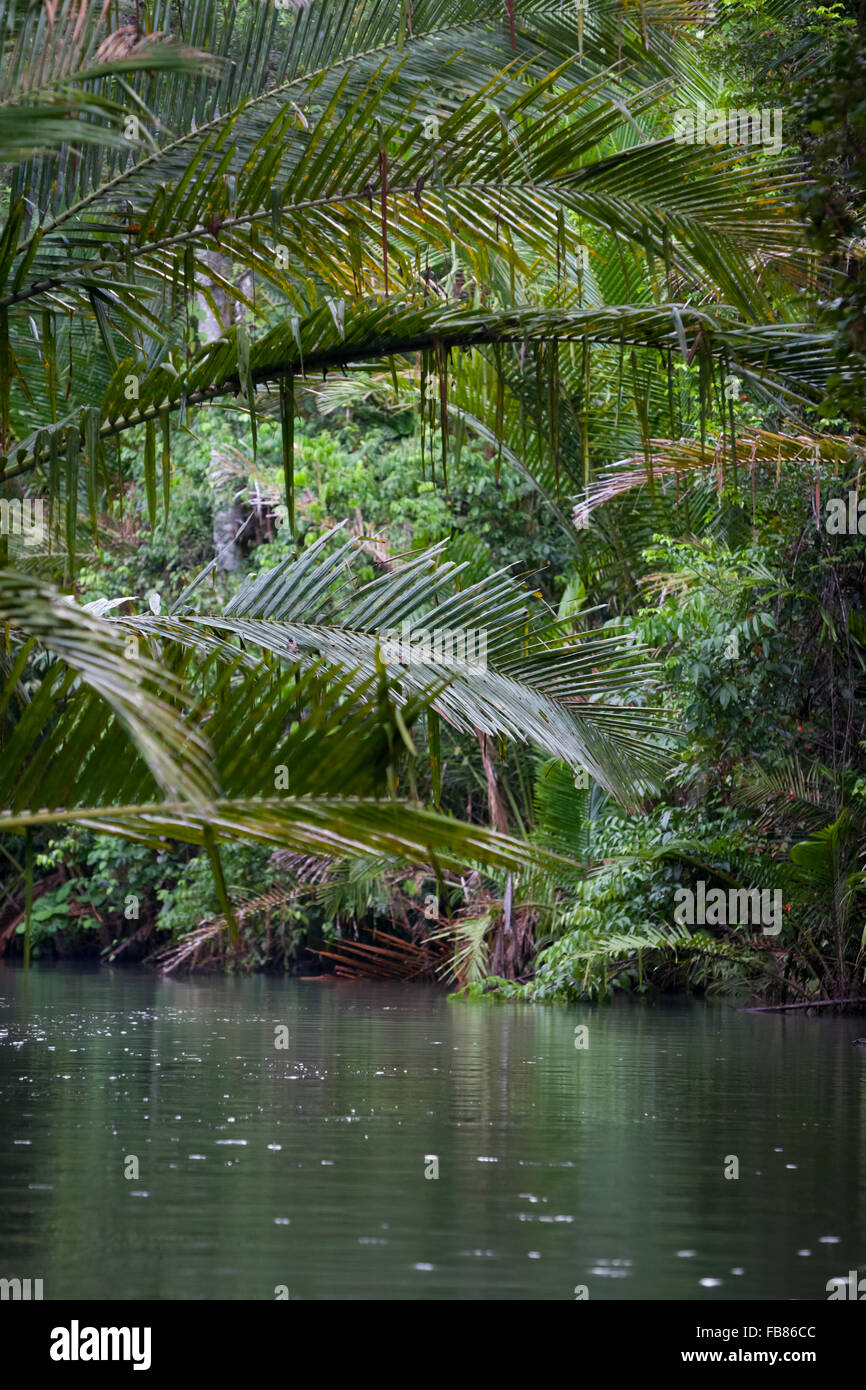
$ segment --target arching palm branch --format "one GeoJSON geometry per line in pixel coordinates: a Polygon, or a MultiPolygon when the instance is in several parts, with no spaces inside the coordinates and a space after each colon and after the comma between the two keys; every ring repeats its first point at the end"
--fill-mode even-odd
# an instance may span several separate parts
{"type": "Polygon", "coordinates": [[[217,846],[220,840],[238,839],[273,844],[308,853],[375,853],[452,865],[469,861],[516,871],[537,856],[518,841],[431,812],[398,797],[398,774],[412,748],[410,729],[437,690],[396,703],[384,667],[368,677],[315,664],[258,659],[201,631],[196,646],[177,644],[156,664],[130,635],[130,627],[97,618],[36,579],[0,571],[0,619],[9,637],[0,695],[3,734],[0,767],[0,832],[18,835],[43,827],[77,825],[158,846],[168,839],[205,846],[224,896],[217,846]]]}

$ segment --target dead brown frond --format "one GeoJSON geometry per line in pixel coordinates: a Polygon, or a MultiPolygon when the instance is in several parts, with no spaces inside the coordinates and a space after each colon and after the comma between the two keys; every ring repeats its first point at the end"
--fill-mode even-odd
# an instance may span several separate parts
{"type": "Polygon", "coordinates": [[[385,542],[376,537],[367,535],[367,531],[360,508],[355,509],[354,517],[348,528],[349,533],[358,539],[361,549],[370,559],[377,571],[390,573],[393,569],[394,563],[387,546],[385,542]]]}
{"type": "MultiPolygon", "coordinates": [[[[199,964],[198,953],[207,942],[214,943],[226,927],[225,917],[220,914],[199,924],[193,931],[185,934],[175,942],[153,954],[149,959],[164,973],[169,973],[185,962],[191,965],[199,964]]],[[[261,916],[265,918],[266,950],[270,942],[270,918],[273,911],[282,908],[297,896],[297,887],[293,884],[289,886],[275,886],[254,895],[234,906],[234,916],[239,928],[249,919],[261,916]]]]}
{"type": "Polygon", "coordinates": [[[149,958],[151,963],[156,964],[163,974],[168,974],[186,962],[192,967],[201,963],[198,958],[201,949],[209,943],[213,945],[223,929],[225,922],[213,921],[197,927],[194,931],[187,933],[177,941],[157,952],[149,958]]]}
{"type": "MultiPolygon", "coordinates": [[[[649,451],[646,457],[642,453],[619,460],[607,473],[593,482],[585,496],[580,499],[573,511],[574,524],[579,529],[586,526],[593,511],[614,499],[647,487],[649,474],[664,487],[672,479],[706,470],[717,472],[725,457],[730,461],[730,441],[717,441],[715,445],[702,447],[700,440],[655,438],[648,442],[649,451]]],[[[744,428],[738,435],[736,442],[737,463],[749,468],[761,465],[779,470],[783,465],[797,463],[832,464],[835,471],[847,460],[859,465],[866,463],[866,438],[805,433],[785,435],[755,428],[744,428]]]]}
{"type": "Polygon", "coordinates": [[[312,954],[334,961],[334,973],[343,978],[366,980],[434,981],[437,977],[437,968],[448,954],[448,948],[440,943],[429,939],[414,943],[374,928],[370,941],[341,940],[332,942],[330,950],[317,950],[312,954]]]}
{"type": "Polygon", "coordinates": [[[118,61],[129,55],[137,47],[139,40],[139,32],[136,24],[126,24],[108,34],[99,45],[94,56],[94,61],[99,64],[118,61]]]}
{"type": "Polygon", "coordinates": [[[325,882],[336,861],[327,856],[309,855],[293,851],[278,849],[271,856],[269,862],[271,866],[288,875],[300,883],[315,885],[325,882]]]}

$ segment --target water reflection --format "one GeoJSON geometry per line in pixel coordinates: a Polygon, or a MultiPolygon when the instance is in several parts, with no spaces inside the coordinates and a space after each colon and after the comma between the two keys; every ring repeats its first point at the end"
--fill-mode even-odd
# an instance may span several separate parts
{"type": "Polygon", "coordinates": [[[143,971],[61,968],[21,971],[0,969],[0,1276],[42,1277],[47,1298],[273,1299],[280,1285],[296,1298],[572,1298],[585,1285],[591,1299],[826,1298],[826,1281],[865,1266],[863,1118],[866,1054],[850,1046],[858,1021],[745,1015],[723,1005],[677,1004],[565,1009],[453,1004],[437,989],[267,979],[159,979],[143,971]],[[588,1026],[588,1048],[575,1048],[577,1026],[588,1026]],[[740,1178],[725,1179],[734,1157],[740,1178]]]}

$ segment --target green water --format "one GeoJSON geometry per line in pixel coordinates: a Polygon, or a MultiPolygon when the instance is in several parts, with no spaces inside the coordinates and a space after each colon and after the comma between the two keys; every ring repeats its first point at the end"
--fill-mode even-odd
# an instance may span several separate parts
{"type": "Polygon", "coordinates": [[[294,1299],[387,1298],[575,1298],[575,1286],[587,1285],[590,1299],[826,1299],[827,1280],[866,1266],[866,1050],[851,1047],[862,1021],[742,1014],[729,1006],[689,1004],[568,1009],[456,1004],[434,989],[265,979],[160,979],[144,972],[69,968],[0,971],[0,1277],[43,1278],[45,1299],[273,1299],[279,1285],[294,1299]],[[575,1049],[575,1027],[588,1024],[588,1048],[575,1049]],[[739,1179],[723,1177],[731,1155],[739,1159],[739,1179]]]}

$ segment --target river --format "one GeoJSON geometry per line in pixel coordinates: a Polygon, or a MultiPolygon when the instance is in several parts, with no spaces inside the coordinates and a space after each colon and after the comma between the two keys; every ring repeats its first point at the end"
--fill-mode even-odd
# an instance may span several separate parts
{"type": "Polygon", "coordinates": [[[66,966],[0,969],[0,1277],[42,1278],[45,1299],[575,1299],[780,1299],[825,1300],[827,1280],[866,1266],[866,1050],[850,1046],[863,1021],[741,1013],[728,1003],[618,1001],[613,1007],[550,1007],[452,1002],[437,988],[269,978],[162,978],[143,970],[66,966]]]}

